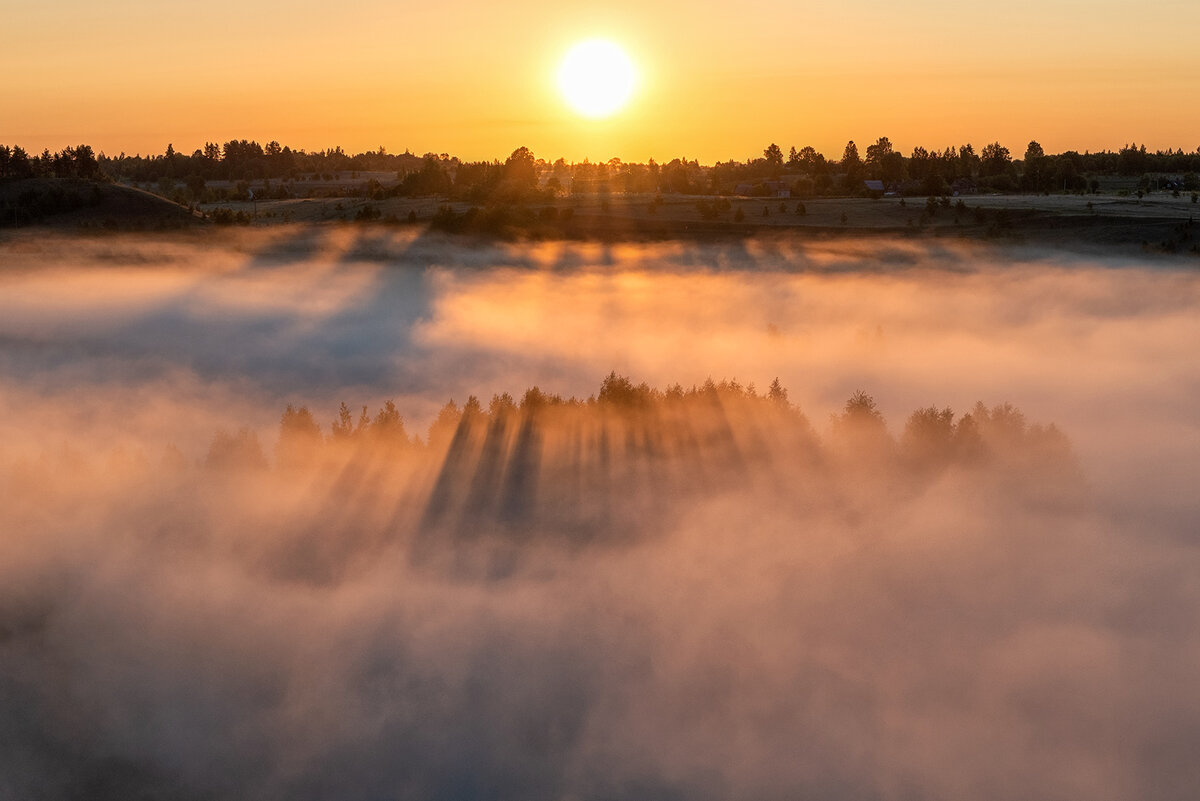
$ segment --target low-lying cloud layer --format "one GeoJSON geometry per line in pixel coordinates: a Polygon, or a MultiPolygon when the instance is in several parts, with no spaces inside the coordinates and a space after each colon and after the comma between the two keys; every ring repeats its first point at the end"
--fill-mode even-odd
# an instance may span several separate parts
{"type": "Polygon", "coordinates": [[[475,246],[384,233],[295,230],[217,238],[4,239],[0,254],[0,798],[907,798],[1186,799],[1200,786],[1200,692],[1193,675],[1200,656],[1200,593],[1199,406],[1200,277],[1169,264],[1095,263],[1041,253],[893,242],[475,246]],[[341,401],[368,405],[373,427],[332,430],[341,401]],[[671,392],[650,395],[604,376],[613,370],[671,392]],[[320,432],[299,414],[279,420],[287,403],[312,410],[320,432]],[[406,434],[377,409],[394,398],[406,434]],[[790,395],[766,397],[777,375],[790,395]],[[552,394],[597,400],[558,405],[552,394]]]}

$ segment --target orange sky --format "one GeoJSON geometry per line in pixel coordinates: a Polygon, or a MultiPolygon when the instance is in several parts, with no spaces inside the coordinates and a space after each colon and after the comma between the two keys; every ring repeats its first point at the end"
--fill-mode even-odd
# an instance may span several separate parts
{"type": "Polygon", "coordinates": [[[863,146],[886,134],[901,150],[998,140],[1018,154],[1035,138],[1049,151],[1114,149],[1134,139],[1153,148],[1200,147],[1200,61],[1183,41],[1182,32],[1200,30],[1200,4],[1191,0],[1043,0],[988,5],[919,0],[906,4],[869,0],[810,5],[772,0],[665,2],[653,4],[620,0],[585,10],[560,0],[415,4],[369,0],[340,5],[314,0],[209,0],[202,4],[138,0],[107,2],[6,0],[0,63],[0,141],[36,150],[86,142],[106,152],[161,152],[169,142],[182,152],[233,138],[275,139],[294,147],[436,151],[473,159],[503,157],[521,144],[546,158],[646,160],[685,156],[703,161],[751,158],[773,141],[784,147],[810,145],[837,157],[848,138],[863,146]],[[582,120],[566,108],[553,83],[557,64],[571,43],[598,35],[623,43],[641,70],[640,89],[628,109],[607,121],[582,120]]]}

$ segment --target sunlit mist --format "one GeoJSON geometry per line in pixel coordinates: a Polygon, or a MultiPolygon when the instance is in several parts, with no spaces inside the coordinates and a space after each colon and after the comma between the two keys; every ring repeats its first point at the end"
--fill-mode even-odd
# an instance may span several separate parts
{"type": "Polygon", "coordinates": [[[1185,801],[1200,783],[1197,761],[1200,531],[1200,364],[1200,275],[1163,263],[912,240],[673,242],[641,245],[468,243],[404,228],[284,228],[195,235],[7,236],[0,243],[0,799],[590,799],[886,798],[1185,801]]]}

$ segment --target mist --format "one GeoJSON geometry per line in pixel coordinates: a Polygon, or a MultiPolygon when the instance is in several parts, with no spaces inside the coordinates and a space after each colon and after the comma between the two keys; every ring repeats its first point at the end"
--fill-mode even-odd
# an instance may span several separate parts
{"type": "Polygon", "coordinates": [[[1200,783],[1200,692],[1193,673],[1200,654],[1200,496],[1200,361],[1200,276],[1175,264],[943,242],[762,240],[610,246],[583,243],[480,244],[371,229],[287,229],[167,238],[9,236],[0,242],[0,798],[903,798],[1188,799],[1200,783]]]}

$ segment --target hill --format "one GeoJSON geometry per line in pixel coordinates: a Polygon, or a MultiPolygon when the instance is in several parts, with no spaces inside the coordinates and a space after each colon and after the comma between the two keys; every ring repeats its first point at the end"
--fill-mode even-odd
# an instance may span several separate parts
{"type": "Polygon", "coordinates": [[[109,183],[76,178],[37,177],[0,182],[0,227],[17,227],[35,225],[60,227],[71,226],[128,229],[178,228],[201,221],[201,217],[187,208],[143,190],[109,183]]]}

